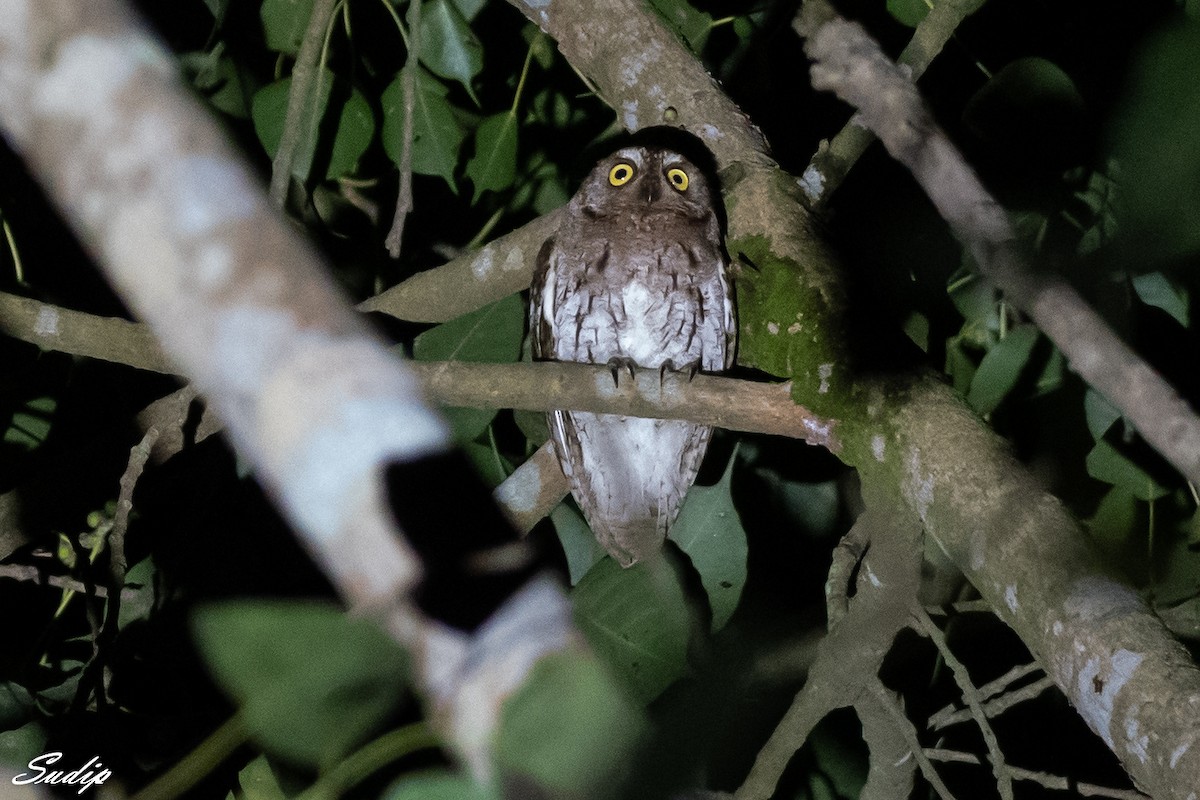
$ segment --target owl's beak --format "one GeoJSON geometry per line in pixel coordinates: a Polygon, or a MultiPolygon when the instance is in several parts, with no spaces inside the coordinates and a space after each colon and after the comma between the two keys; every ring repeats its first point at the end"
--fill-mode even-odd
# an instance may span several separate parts
{"type": "Polygon", "coordinates": [[[662,189],[661,180],[651,179],[649,175],[645,181],[645,194],[644,196],[647,206],[656,202],[662,197],[662,189]]]}

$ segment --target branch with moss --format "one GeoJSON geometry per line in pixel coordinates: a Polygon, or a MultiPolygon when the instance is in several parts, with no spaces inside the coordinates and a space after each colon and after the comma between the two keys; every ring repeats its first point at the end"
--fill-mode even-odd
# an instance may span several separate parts
{"type": "Polygon", "coordinates": [[[896,494],[1008,625],[1013,627],[1089,725],[1115,753],[1135,780],[1156,796],[1185,798],[1200,771],[1200,751],[1192,747],[1199,728],[1186,703],[1163,704],[1161,697],[1200,697],[1200,671],[1136,593],[1109,573],[1080,525],[1013,457],[1008,447],[941,382],[919,375],[883,381],[855,373],[844,336],[845,296],[837,261],[821,241],[800,200],[795,180],[776,169],[762,148],[760,136],[654,14],[632,0],[510,1],[556,40],[565,58],[593,82],[627,128],[673,122],[700,136],[711,148],[719,164],[728,214],[728,250],[752,267],[737,276],[740,320],[739,362],[792,380],[792,397],[823,419],[837,421],[842,460],[859,468],[865,485],[896,494]],[[628,41],[641,42],[638,58],[629,58],[628,41]]]}

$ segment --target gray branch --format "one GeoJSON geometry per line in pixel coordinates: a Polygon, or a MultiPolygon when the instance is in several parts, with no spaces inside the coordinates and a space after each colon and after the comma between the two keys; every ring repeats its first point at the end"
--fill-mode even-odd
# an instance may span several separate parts
{"type": "Polygon", "coordinates": [[[1167,382],[1125,344],[1071,286],[1055,275],[1034,273],[1003,208],[986,191],[968,164],[933,119],[909,77],[886,57],[862,27],[833,16],[824,0],[808,0],[796,26],[814,63],[811,71],[814,88],[832,91],[858,109],[858,119],[879,137],[893,157],[909,168],[960,241],[971,252],[981,272],[1003,290],[1012,301],[1027,312],[1067,358],[1075,371],[1123,412],[1147,442],[1194,484],[1200,484],[1200,418],[1167,382]]]}
{"type": "Polygon", "coordinates": [[[0,126],[134,313],[146,321],[172,362],[194,382],[311,554],[351,606],[374,617],[414,655],[414,672],[443,735],[478,777],[491,770],[489,727],[496,725],[501,705],[549,652],[582,652],[562,590],[537,580],[517,593],[474,635],[461,634],[424,617],[410,596],[423,567],[395,527],[383,478],[384,467],[448,451],[449,430],[424,397],[419,378],[377,339],[336,290],[326,268],[272,207],[217,125],[179,81],[173,60],[117,0],[12,0],[0,31],[0,126]]]}

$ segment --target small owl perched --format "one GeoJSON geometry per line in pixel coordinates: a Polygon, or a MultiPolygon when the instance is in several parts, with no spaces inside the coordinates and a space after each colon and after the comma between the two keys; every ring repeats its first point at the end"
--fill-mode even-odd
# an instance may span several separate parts
{"type": "MultiPolygon", "coordinates": [[[[736,333],[735,311],[713,190],[706,175],[681,153],[653,146],[625,147],[598,163],[569,204],[562,227],[541,249],[531,291],[530,327],[535,359],[610,365],[616,381],[621,369],[720,371],[732,365],[736,333]]],[[[547,414],[551,438],[578,505],[601,544],[624,567],[657,553],[698,471],[713,429],[690,422],[558,410],[547,414]]]]}

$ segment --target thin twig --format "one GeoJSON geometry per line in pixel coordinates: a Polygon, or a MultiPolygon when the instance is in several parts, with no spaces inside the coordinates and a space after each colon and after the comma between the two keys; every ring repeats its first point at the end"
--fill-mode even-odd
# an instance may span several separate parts
{"type": "MultiPolygon", "coordinates": [[[[0,564],[0,578],[7,578],[19,581],[48,585],[60,589],[68,590],[78,593],[87,593],[87,588],[83,582],[70,576],[58,575],[46,575],[36,565],[16,564],[0,564]]],[[[95,596],[102,599],[107,597],[108,591],[106,587],[99,586],[95,588],[95,596]]]]}
{"type": "Polygon", "coordinates": [[[410,34],[408,38],[408,51],[402,77],[403,104],[405,113],[402,129],[401,155],[399,166],[399,191],[392,226],[386,238],[386,246],[393,260],[400,257],[404,228],[407,217],[414,207],[412,192],[412,162],[413,154],[416,81],[419,64],[421,3],[414,0],[409,4],[408,21],[410,34]]]}
{"type": "Polygon", "coordinates": [[[295,61],[282,134],[273,162],[269,196],[271,203],[278,208],[284,207],[300,143],[306,134],[311,134],[313,126],[312,111],[316,98],[316,83],[320,73],[318,67],[326,30],[330,25],[338,0],[315,0],[295,61]]]}
{"type": "MultiPolygon", "coordinates": [[[[994,718],[1021,703],[1035,698],[1055,686],[1053,680],[1046,675],[1036,681],[1022,688],[1002,695],[984,703],[982,707],[984,714],[989,718],[994,718]]],[[[941,730],[952,725],[967,721],[974,717],[971,708],[955,710],[949,708],[929,718],[928,727],[932,730],[941,730]]]]}
{"type": "MultiPolygon", "coordinates": [[[[1035,783],[1048,789],[1064,791],[1072,791],[1080,796],[1111,798],[1115,800],[1150,800],[1149,796],[1135,790],[1116,789],[1083,782],[1074,781],[1067,777],[1009,766],[1013,779],[1035,783]]],[[[980,759],[975,754],[938,748],[925,748],[924,755],[932,761],[981,765],[980,759]]]]}
{"type": "MultiPolygon", "coordinates": [[[[79,682],[81,687],[93,684],[97,705],[106,703],[105,656],[109,645],[116,638],[127,566],[125,551],[125,537],[133,504],[133,493],[160,434],[155,426],[146,431],[140,442],[131,449],[126,468],[119,481],[120,488],[114,516],[106,538],[109,555],[106,610],[102,625],[95,638],[93,656],[86,666],[79,682]]],[[[95,594],[95,586],[88,594],[95,594]]]]}
{"type": "Polygon", "coordinates": [[[986,745],[996,779],[998,792],[1003,800],[1013,800],[1012,778],[1007,768],[1003,752],[983,708],[980,693],[971,680],[965,665],[957,658],[949,647],[944,634],[933,622],[924,609],[918,606],[914,608],[913,614],[919,630],[929,637],[948,666],[979,729],[986,745]]]}
{"type": "Polygon", "coordinates": [[[908,718],[898,700],[890,694],[881,682],[876,681],[871,692],[874,698],[887,712],[893,719],[899,732],[908,744],[924,777],[942,800],[954,800],[954,795],[942,780],[931,760],[926,756],[918,738],[916,729],[908,718]]]}

